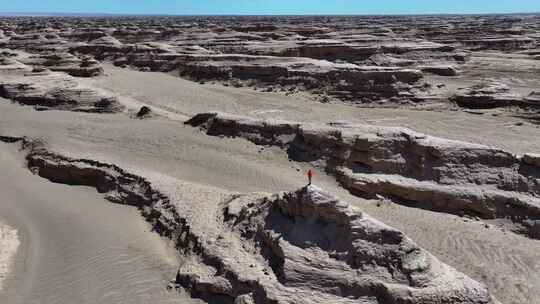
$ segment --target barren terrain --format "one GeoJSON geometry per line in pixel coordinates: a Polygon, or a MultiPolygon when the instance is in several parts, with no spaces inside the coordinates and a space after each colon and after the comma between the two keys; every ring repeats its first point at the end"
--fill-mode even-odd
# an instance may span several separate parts
{"type": "Polygon", "coordinates": [[[0,18],[0,191],[1,230],[0,303],[18,303],[264,303],[540,303],[540,17],[535,15],[491,16],[317,17],[230,17],[0,18]],[[306,170],[315,170],[314,185],[307,187],[306,170]]]}

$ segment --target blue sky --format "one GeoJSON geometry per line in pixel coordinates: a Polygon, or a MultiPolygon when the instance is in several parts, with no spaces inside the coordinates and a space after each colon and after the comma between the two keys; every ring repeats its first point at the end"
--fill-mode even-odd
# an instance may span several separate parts
{"type": "Polygon", "coordinates": [[[436,13],[497,13],[520,12],[540,12],[540,0],[388,0],[272,0],[147,0],[39,0],[0,0],[0,12],[42,12],[75,13],[160,14],[413,14],[436,13]]]}

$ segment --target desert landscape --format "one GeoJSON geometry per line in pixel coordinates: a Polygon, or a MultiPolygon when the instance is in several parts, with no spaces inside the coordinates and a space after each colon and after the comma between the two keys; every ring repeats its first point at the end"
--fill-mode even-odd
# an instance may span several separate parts
{"type": "Polygon", "coordinates": [[[0,303],[229,303],[502,304],[540,304],[540,14],[517,14],[507,15],[331,16],[208,16],[0,17],[0,278],[0,303]],[[308,185],[307,170],[314,172],[313,183],[308,185]]]}

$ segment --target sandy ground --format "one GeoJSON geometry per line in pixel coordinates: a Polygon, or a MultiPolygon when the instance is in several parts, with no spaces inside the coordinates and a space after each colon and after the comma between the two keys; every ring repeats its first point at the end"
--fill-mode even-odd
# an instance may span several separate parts
{"type": "Polygon", "coordinates": [[[14,263],[14,258],[20,243],[18,235],[17,230],[5,224],[0,222],[0,292],[3,288],[3,282],[9,274],[14,263]]]}
{"type": "MultiPolygon", "coordinates": [[[[247,88],[232,88],[209,84],[202,85],[164,74],[135,72],[106,66],[108,76],[87,80],[88,84],[112,90],[133,104],[148,104],[175,115],[178,119],[154,118],[147,120],[130,119],[125,113],[105,115],[56,111],[40,112],[0,99],[0,134],[44,139],[52,150],[69,156],[88,158],[115,164],[141,175],[159,173],[180,180],[240,192],[260,191],[269,192],[292,190],[305,184],[304,172],[307,165],[288,161],[285,153],[276,149],[262,148],[240,139],[210,137],[177,121],[196,112],[219,110],[232,113],[306,121],[350,120],[354,122],[404,126],[433,135],[487,144],[519,153],[540,151],[537,126],[530,124],[515,126],[518,119],[508,116],[475,115],[462,112],[444,112],[395,109],[364,109],[341,105],[316,103],[300,96],[285,97],[281,94],[256,92],[247,88]]],[[[0,213],[5,218],[18,218],[16,227],[21,233],[23,252],[40,252],[42,257],[28,260],[37,274],[17,270],[15,283],[31,301],[37,301],[37,295],[51,293],[54,285],[64,291],[46,303],[67,303],[72,293],[78,295],[81,303],[127,303],[127,294],[144,302],[144,295],[155,295],[155,303],[168,298],[161,289],[174,271],[174,264],[160,248],[160,241],[144,230],[146,226],[135,210],[107,203],[93,191],[85,188],[54,185],[31,175],[22,168],[22,161],[14,159],[15,151],[5,152],[3,145],[0,166],[11,174],[2,176],[0,185],[12,199],[0,213]],[[65,247],[53,246],[47,237],[55,238],[65,247]],[[52,251],[50,256],[43,255],[47,248],[52,251]],[[58,265],[66,258],[70,265],[58,265]],[[27,250],[29,244],[41,248],[27,250]],[[96,226],[97,218],[104,222],[96,226]],[[130,293],[131,286],[138,290],[130,293]],[[105,269],[105,264],[114,265],[105,269]]],[[[486,228],[482,222],[469,221],[455,216],[389,204],[378,205],[352,196],[337,185],[333,179],[317,172],[315,181],[321,187],[360,207],[368,213],[384,222],[402,230],[420,245],[459,270],[488,285],[490,289],[503,303],[529,304],[540,303],[540,242],[505,231],[492,225],[486,228]]]]}
{"type": "Polygon", "coordinates": [[[0,214],[8,219],[21,233],[21,246],[16,259],[15,272],[9,275],[4,290],[0,291],[0,303],[139,303],[187,303],[196,302],[187,297],[166,290],[167,283],[175,275],[178,262],[171,248],[155,234],[149,231],[149,227],[134,208],[107,203],[94,189],[54,184],[31,174],[28,170],[23,169],[21,160],[16,154],[15,146],[0,144],[0,191],[2,195],[0,214]]]}
{"type": "MultiPolygon", "coordinates": [[[[255,91],[251,88],[241,88],[225,87],[219,84],[200,84],[163,73],[141,72],[105,65],[107,76],[84,80],[93,85],[117,93],[129,102],[136,100],[155,108],[180,115],[189,116],[199,112],[216,111],[260,117],[271,117],[295,121],[327,122],[332,121],[346,121],[388,126],[402,126],[434,136],[479,143],[500,148],[520,154],[530,152],[540,151],[540,141],[531,141],[530,138],[538,135],[540,131],[539,126],[496,110],[486,111],[484,115],[472,114],[462,111],[404,109],[358,108],[336,102],[329,104],[315,102],[302,94],[289,96],[279,93],[255,91]],[[516,123],[523,123],[520,127],[516,123]]],[[[431,76],[430,81],[435,83],[442,82],[452,82],[452,80],[431,76]]],[[[471,84],[458,82],[455,87],[466,87],[471,84]]]]}

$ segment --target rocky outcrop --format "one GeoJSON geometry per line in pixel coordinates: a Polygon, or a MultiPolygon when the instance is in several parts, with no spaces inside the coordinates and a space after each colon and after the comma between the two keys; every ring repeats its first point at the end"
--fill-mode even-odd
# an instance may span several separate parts
{"type": "Polygon", "coordinates": [[[305,43],[295,51],[287,48],[283,50],[274,52],[275,56],[236,54],[219,54],[187,44],[180,47],[153,43],[135,44],[119,44],[114,41],[103,41],[104,37],[98,42],[94,41],[88,44],[80,44],[70,48],[73,53],[91,55],[101,60],[112,60],[116,66],[129,66],[148,71],[174,72],[181,76],[195,80],[242,81],[253,83],[263,87],[272,87],[278,85],[295,89],[310,91],[316,90],[343,99],[353,100],[357,103],[371,102],[378,99],[392,97],[406,99],[414,97],[410,90],[423,76],[421,70],[391,66],[371,66],[348,63],[339,63],[302,57],[290,57],[295,55],[315,58],[357,56],[355,52],[364,52],[363,59],[373,54],[372,50],[355,49],[348,54],[345,47],[328,49],[328,45],[322,46],[322,41],[319,45],[305,43]],[[320,56],[316,56],[315,52],[320,52],[320,56]]]}
{"type": "Polygon", "coordinates": [[[24,63],[34,67],[46,68],[52,71],[64,72],[75,77],[93,77],[103,75],[103,69],[96,60],[87,57],[79,58],[67,52],[54,52],[56,53],[51,53],[33,56],[23,60],[24,63]]]}
{"type": "Polygon", "coordinates": [[[166,72],[173,71],[177,65],[176,59],[182,54],[174,52],[166,47],[157,43],[124,44],[112,37],[107,36],[92,41],[88,43],[81,43],[70,46],[69,51],[80,56],[92,56],[98,60],[109,61],[118,66],[129,66],[143,70],[166,72]]]}
{"type": "Polygon", "coordinates": [[[437,52],[451,52],[455,50],[455,46],[443,44],[433,42],[425,41],[389,41],[381,43],[381,48],[384,53],[395,54],[402,54],[410,52],[426,51],[437,52]]]}
{"type": "Polygon", "coordinates": [[[41,68],[35,68],[31,71],[27,66],[19,63],[14,63],[0,68],[5,69],[10,68],[18,73],[11,75],[6,75],[0,82],[0,96],[7,99],[17,102],[21,104],[34,106],[40,110],[53,109],[86,112],[117,112],[123,109],[115,97],[104,94],[90,88],[83,87],[73,78],[63,73],[54,72],[41,68]]]}
{"type": "Polygon", "coordinates": [[[203,128],[208,135],[243,137],[257,144],[279,146],[287,150],[290,158],[299,161],[316,161],[337,178],[346,188],[363,197],[375,197],[379,195],[393,199],[397,202],[427,209],[458,214],[470,213],[485,218],[509,218],[526,227],[533,237],[540,238],[534,231],[540,223],[540,182],[539,169],[532,156],[518,157],[504,151],[480,145],[437,138],[414,132],[406,129],[336,123],[325,125],[311,125],[269,120],[259,120],[219,113],[205,113],[194,116],[187,124],[203,128]]]}
{"type": "Polygon", "coordinates": [[[532,92],[526,97],[525,98],[525,104],[531,107],[538,108],[540,108],[540,92],[532,92]]]}
{"type": "Polygon", "coordinates": [[[460,43],[474,50],[492,50],[511,51],[527,49],[536,47],[537,43],[535,39],[528,37],[485,37],[487,38],[473,39],[467,39],[459,40],[459,44],[460,43]]]}
{"type": "Polygon", "coordinates": [[[486,82],[477,84],[467,89],[463,89],[451,97],[451,101],[455,102],[458,106],[473,109],[489,109],[503,107],[512,107],[535,108],[540,107],[539,98],[533,93],[526,97],[511,92],[509,87],[504,84],[496,82],[486,82]]]}
{"type": "Polygon", "coordinates": [[[31,31],[26,33],[12,35],[6,40],[0,43],[0,47],[7,47],[11,49],[15,49],[32,52],[53,51],[62,49],[67,42],[56,35],[40,32],[31,31]]]}
{"type": "Polygon", "coordinates": [[[205,248],[208,255],[204,260],[196,260],[181,267],[178,276],[178,281],[203,294],[221,295],[236,302],[247,301],[253,303],[460,303],[490,303],[490,298],[484,287],[440,262],[430,254],[420,248],[400,232],[381,223],[314,186],[310,186],[294,192],[259,197],[245,196],[234,197],[222,205],[223,215],[219,217],[224,230],[219,240],[205,248]]]}
{"type": "MultiPolygon", "coordinates": [[[[1,19],[3,32],[0,36],[0,47],[26,51],[35,55],[34,62],[55,71],[62,71],[77,77],[90,77],[102,74],[102,69],[94,60],[145,71],[166,72],[197,81],[218,81],[225,85],[246,86],[288,94],[303,91],[313,93],[313,99],[323,101],[336,100],[369,107],[394,107],[407,104],[413,106],[421,103],[444,104],[455,91],[455,86],[437,82],[445,81],[435,77],[421,77],[427,74],[456,77],[459,83],[479,81],[479,69],[489,77],[514,79],[513,65],[534,79],[525,79],[525,83],[534,82],[536,68],[528,69],[528,61],[538,57],[540,19],[536,16],[495,16],[321,16],[299,17],[290,16],[242,17],[223,16],[207,17],[155,17],[111,18],[107,20],[78,18],[57,20],[46,18],[26,22],[25,18],[1,19]],[[507,64],[505,58],[510,58],[512,63],[507,64]],[[44,58],[57,55],[62,58],[44,58]]],[[[537,107],[537,101],[530,102],[526,96],[514,96],[510,93],[476,94],[462,90],[451,99],[458,105],[471,108],[507,107],[516,105],[520,107],[537,107]]]]}
{"type": "Polygon", "coordinates": [[[148,180],[143,177],[132,174],[117,166],[87,159],[75,159],[63,156],[49,151],[44,143],[38,140],[34,140],[24,137],[0,136],[0,141],[8,143],[19,143],[22,149],[26,154],[27,167],[34,173],[53,182],[70,185],[79,185],[93,187],[110,202],[138,207],[142,214],[152,225],[155,231],[166,237],[172,238],[172,232],[176,229],[183,229],[189,232],[189,227],[185,227],[185,222],[182,222],[168,197],[154,188],[148,180]]]}
{"type": "Polygon", "coordinates": [[[38,149],[34,149],[26,158],[28,167],[35,173],[42,177],[54,182],[71,185],[82,185],[96,188],[98,192],[103,193],[106,199],[116,203],[120,203],[140,207],[166,204],[168,200],[152,188],[149,183],[139,176],[131,175],[120,168],[115,166],[84,159],[78,160],[71,159],[64,157],[38,149]]]}
{"type": "Polygon", "coordinates": [[[352,62],[364,60],[375,54],[380,52],[380,48],[376,46],[366,45],[360,45],[347,43],[340,40],[330,39],[312,39],[310,40],[282,40],[268,41],[264,43],[249,43],[239,48],[232,49],[236,52],[254,55],[265,55],[289,57],[303,57],[315,59],[321,59],[333,61],[344,60],[352,62]]]}
{"type": "Polygon", "coordinates": [[[39,110],[55,109],[84,112],[118,112],[121,108],[115,98],[111,97],[102,96],[90,89],[80,88],[49,88],[43,87],[37,84],[22,82],[13,82],[11,83],[4,83],[0,84],[0,97],[7,98],[22,104],[35,106],[39,110]]]}
{"type": "Polygon", "coordinates": [[[148,118],[152,116],[152,112],[151,108],[150,108],[146,106],[142,106],[139,110],[135,116],[137,117],[135,118],[143,119],[148,118]]]}
{"type": "Polygon", "coordinates": [[[32,69],[26,65],[21,63],[18,61],[14,59],[9,56],[1,56],[0,59],[0,72],[4,75],[20,75],[31,71],[32,69]]]}
{"type": "Polygon", "coordinates": [[[417,67],[424,72],[429,73],[435,74],[441,76],[456,76],[458,75],[458,71],[454,66],[444,65],[434,65],[430,66],[423,66],[417,67]]]}
{"type": "Polygon", "coordinates": [[[343,99],[349,99],[357,103],[370,102],[381,98],[396,97],[410,98],[415,97],[409,92],[412,85],[422,78],[422,74],[419,70],[390,67],[362,66],[351,64],[340,64],[304,58],[292,58],[283,59],[279,57],[235,55],[212,55],[210,56],[191,56],[186,60],[180,59],[178,68],[181,74],[195,79],[215,79],[228,80],[232,79],[249,80],[256,80],[262,85],[274,85],[278,83],[285,86],[302,87],[302,89],[324,91],[330,95],[337,96],[343,99]]]}
{"type": "Polygon", "coordinates": [[[172,199],[144,177],[134,175],[116,166],[85,159],[73,159],[49,152],[44,145],[24,138],[1,136],[0,141],[20,142],[27,153],[28,167],[36,174],[57,183],[92,186],[112,202],[136,206],[157,232],[173,241],[183,258],[175,282],[187,288],[195,295],[228,303],[363,303],[488,304],[494,301],[484,286],[441,262],[417,245],[401,232],[383,224],[316,187],[310,186],[293,192],[270,195],[261,193],[247,194],[232,194],[220,202],[210,202],[197,206],[209,212],[204,216],[190,214],[196,203],[179,201],[176,195],[172,199]]]}

